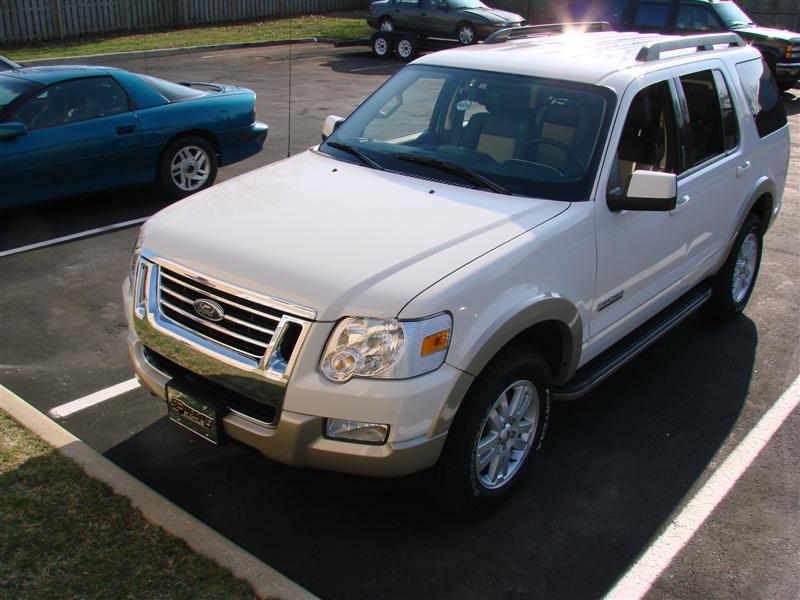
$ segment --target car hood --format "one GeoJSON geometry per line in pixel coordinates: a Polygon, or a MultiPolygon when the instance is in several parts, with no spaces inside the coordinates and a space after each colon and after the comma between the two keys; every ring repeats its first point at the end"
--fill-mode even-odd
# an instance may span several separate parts
{"type": "Polygon", "coordinates": [[[485,18],[487,20],[492,21],[496,21],[500,20],[508,22],[519,22],[524,19],[519,15],[511,12],[490,8],[475,8],[473,9],[462,9],[461,12],[472,15],[485,18]]]}
{"type": "Polygon", "coordinates": [[[148,250],[206,275],[315,310],[319,320],[334,320],[347,315],[393,317],[417,294],[479,256],[567,210],[570,203],[502,195],[375,170],[310,151],[224,182],[171,206],[152,217],[143,228],[143,244],[148,250]]]}
{"type": "Polygon", "coordinates": [[[732,31],[745,37],[769,38],[776,39],[788,42],[795,42],[800,41],[800,34],[792,31],[775,29],[766,27],[756,26],[749,26],[733,29],[732,31]]]}

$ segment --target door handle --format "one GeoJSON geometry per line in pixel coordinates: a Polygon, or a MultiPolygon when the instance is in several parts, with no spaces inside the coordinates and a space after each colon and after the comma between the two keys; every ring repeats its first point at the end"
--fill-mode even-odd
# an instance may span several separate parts
{"type": "Polygon", "coordinates": [[[132,125],[127,125],[129,126],[125,126],[117,127],[117,131],[118,135],[122,135],[129,134],[133,133],[135,131],[135,127],[132,125]]]}
{"type": "Polygon", "coordinates": [[[742,177],[747,170],[751,167],[751,161],[748,160],[743,163],[736,168],[736,174],[737,178],[742,177]]]}
{"type": "Polygon", "coordinates": [[[675,208],[670,211],[670,215],[674,215],[678,213],[684,207],[689,204],[690,200],[690,195],[683,195],[677,199],[675,208]]]}

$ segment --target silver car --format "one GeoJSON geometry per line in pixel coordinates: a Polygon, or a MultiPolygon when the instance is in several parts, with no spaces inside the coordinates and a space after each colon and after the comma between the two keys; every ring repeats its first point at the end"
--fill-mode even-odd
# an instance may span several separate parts
{"type": "Polygon", "coordinates": [[[425,36],[456,39],[463,45],[473,44],[500,29],[524,24],[524,19],[518,14],[491,8],[479,0],[378,0],[370,5],[367,20],[368,24],[375,29],[386,32],[403,31],[425,36]]]}

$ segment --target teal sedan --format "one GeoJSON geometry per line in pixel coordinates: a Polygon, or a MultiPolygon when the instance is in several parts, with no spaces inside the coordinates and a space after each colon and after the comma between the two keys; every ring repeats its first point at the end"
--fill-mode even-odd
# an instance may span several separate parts
{"type": "Polygon", "coordinates": [[[372,28],[385,32],[408,32],[423,36],[452,39],[456,39],[460,44],[467,45],[475,43],[502,28],[523,25],[525,21],[520,15],[506,11],[491,8],[479,0],[381,0],[370,3],[367,21],[372,28]]]}
{"type": "Polygon", "coordinates": [[[156,182],[171,196],[180,198],[213,185],[219,167],[245,159],[262,150],[268,131],[267,125],[256,120],[255,93],[250,89],[214,83],[175,83],[115,68],[87,66],[57,66],[11,69],[0,74],[0,208],[8,208],[55,198],[156,182]]]}

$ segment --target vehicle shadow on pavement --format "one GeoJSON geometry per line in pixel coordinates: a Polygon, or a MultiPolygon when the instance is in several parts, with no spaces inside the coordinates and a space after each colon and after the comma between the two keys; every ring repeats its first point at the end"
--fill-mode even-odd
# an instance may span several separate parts
{"type": "Polygon", "coordinates": [[[473,522],[445,513],[425,500],[414,477],[397,480],[377,480],[281,466],[236,443],[216,448],[163,419],[108,451],[107,457],[250,552],[323,598],[598,598],[607,591],[654,538],[696,482],[736,424],[748,394],[758,341],[755,323],[745,317],[726,325],[713,324],[698,314],[686,322],[581,401],[556,405],[543,451],[516,495],[493,515],[473,522]]]}
{"type": "Polygon", "coordinates": [[[338,73],[360,74],[374,76],[378,75],[391,76],[404,67],[406,63],[396,58],[382,59],[361,51],[362,52],[345,53],[332,55],[329,61],[322,63],[321,67],[328,68],[338,73]]]}
{"type": "Polygon", "coordinates": [[[175,201],[153,186],[141,188],[100,192],[5,210],[0,209],[0,251],[16,248],[115,224],[149,216],[175,201]]]}

